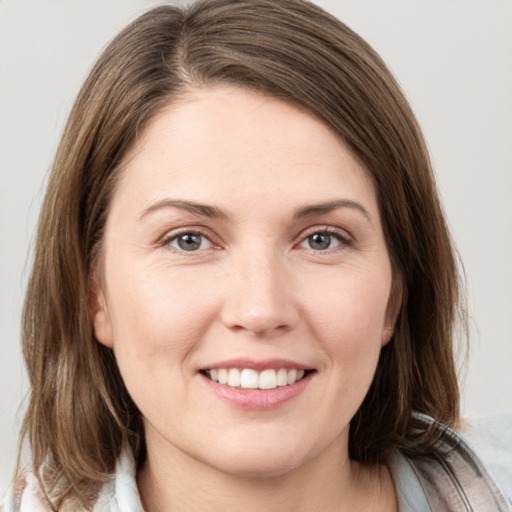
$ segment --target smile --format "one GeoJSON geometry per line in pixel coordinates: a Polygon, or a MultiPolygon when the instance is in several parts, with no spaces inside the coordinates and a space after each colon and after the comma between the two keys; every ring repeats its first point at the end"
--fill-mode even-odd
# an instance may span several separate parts
{"type": "Polygon", "coordinates": [[[306,370],[281,368],[277,370],[273,369],[267,369],[260,371],[250,368],[238,369],[240,368],[220,368],[216,369],[208,369],[201,372],[212,380],[220,384],[242,389],[260,389],[265,390],[288,386],[293,384],[304,378],[310,371],[306,370]]]}

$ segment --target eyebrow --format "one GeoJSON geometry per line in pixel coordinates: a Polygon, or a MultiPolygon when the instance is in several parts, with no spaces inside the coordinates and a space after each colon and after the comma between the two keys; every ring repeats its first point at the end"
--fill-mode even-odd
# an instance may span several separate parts
{"type": "Polygon", "coordinates": [[[313,205],[307,205],[300,208],[295,212],[294,217],[296,220],[318,215],[326,214],[340,208],[351,208],[361,213],[371,224],[372,222],[371,217],[367,209],[359,203],[351,200],[341,199],[313,205]]]}
{"type": "Polygon", "coordinates": [[[151,205],[143,211],[139,218],[141,220],[148,215],[157,210],[171,207],[181,209],[196,215],[211,218],[217,218],[225,220],[228,220],[228,215],[220,209],[214,206],[199,203],[192,201],[188,201],[169,199],[163,199],[151,205]]]}
{"type": "MultiPolygon", "coordinates": [[[[140,216],[139,221],[148,215],[157,210],[171,207],[181,209],[196,215],[216,219],[229,220],[229,215],[218,207],[192,201],[177,200],[168,198],[156,202],[144,210],[140,216]]],[[[297,220],[309,217],[326,214],[340,208],[351,208],[361,213],[372,224],[371,216],[368,211],[359,203],[355,201],[344,199],[310,205],[306,205],[297,209],[292,217],[297,220]]]]}

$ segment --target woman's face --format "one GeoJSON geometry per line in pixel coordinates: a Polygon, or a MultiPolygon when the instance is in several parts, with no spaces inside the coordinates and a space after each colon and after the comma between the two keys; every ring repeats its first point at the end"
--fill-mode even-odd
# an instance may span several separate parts
{"type": "Polygon", "coordinates": [[[149,457],[173,457],[182,463],[200,463],[232,475],[282,474],[333,453],[347,455],[349,422],[361,404],[373,378],[381,347],[388,340],[400,298],[391,298],[392,274],[372,182],[346,146],[320,120],[286,103],[234,87],[220,86],[198,90],[164,109],[146,129],[126,159],[126,165],[111,204],[96,283],[95,330],[99,342],[112,347],[128,391],[144,417],[149,457]]]}

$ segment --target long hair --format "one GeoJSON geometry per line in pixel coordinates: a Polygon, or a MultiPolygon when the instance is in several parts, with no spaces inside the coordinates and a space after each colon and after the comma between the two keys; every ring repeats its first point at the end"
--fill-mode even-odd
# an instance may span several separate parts
{"type": "Polygon", "coordinates": [[[30,445],[34,469],[44,490],[57,508],[67,497],[74,497],[84,506],[89,506],[95,490],[113,470],[122,447],[129,444],[139,465],[145,458],[145,439],[140,413],[126,391],[111,350],[94,338],[90,305],[90,278],[101,244],[109,205],[123,166],[123,157],[155,113],[195,87],[227,83],[257,91],[307,109],[331,127],[364,165],[374,184],[393,271],[403,288],[403,302],[392,341],[383,348],[372,385],[350,428],[349,456],[366,464],[382,460],[390,446],[408,450],[435,450],[435,439],[430,431],[418,431],[413,412],[423,412],[452,427],[459,416],[459,396],[453,353],[453,328],[459,305],[459,281],[453,248],[441,208],[425,143],[412,111],[393,77],[377,53],[347,26],[313,4],[298,0],[204,0],[186,8],[164,6],[151,10],[131,23],[104,50],[85,82],[71,112],[56,155],[38,225],[34,262],[24,305],[23,322],[23,350],[30,378],[31,394],[21,435],[30,445]]]}

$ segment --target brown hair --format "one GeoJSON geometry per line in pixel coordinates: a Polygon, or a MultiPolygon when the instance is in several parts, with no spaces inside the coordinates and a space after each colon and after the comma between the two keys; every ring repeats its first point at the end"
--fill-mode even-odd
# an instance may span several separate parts
{"type": "Polygon", "coordinates": [[[32,389],[22,432],[31,445],[34,470],[57,507],[68,496],[76,496],[86,507],[95,488],[112,472],[123,444],[129,444],[139,464],[145,459],[145,441],[140,413],[126,391],[111,350],[94,340],[89,300],[90,277],[101,242],[108,208],[125,154],[144,126],[161,108],[196,86],[225,82],[257,90],[308,109],[333,128],[365,166],[374,181],[390,257],[403,290],[403,302],[392,341],[382,351],[374,381],[351,426],[349,446],[351,457],[367,464],[381,460],[390,446],[410,450],[433,449],[435,439],[429,430],[418,431],[412,411],[423,412],[448,425],[454,425],[459,415],[459,398],[452,343],[453,328],[458,306],[458,276],[451,241],[442,213],[425,143],[410,107],[388,69],[374,50],[348,27],[313,4],[297,0],[205,0],[184,9],[171,6],[157,7],[135,20],[113,40],[100,57],[78,95],[57,152],[39,222],[33,269],[27,292],[23,318],[23,347],[32,389]]]}

